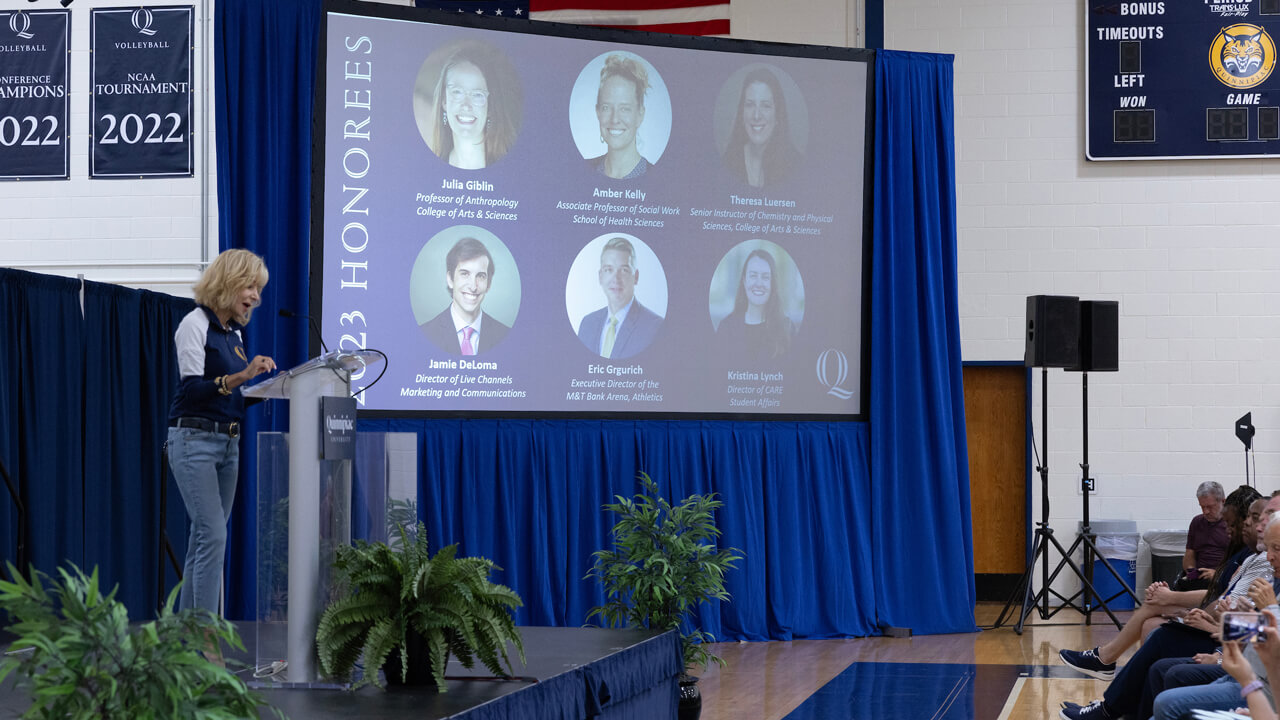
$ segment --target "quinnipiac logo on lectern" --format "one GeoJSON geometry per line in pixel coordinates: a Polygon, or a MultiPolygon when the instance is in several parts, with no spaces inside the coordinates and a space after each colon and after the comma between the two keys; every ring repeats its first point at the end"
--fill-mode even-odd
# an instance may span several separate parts
{"type": "Polygon", "coordinates": [[[1243,89],[1254,87],[1268,78],[1276,63],[1276,45],[1264,28],[1249,23],[1240,23],[1225,28],[1216,35],[1209,49],[1209,62],[1211,71],[1218,80],[1229,87],[1243,89]]]}

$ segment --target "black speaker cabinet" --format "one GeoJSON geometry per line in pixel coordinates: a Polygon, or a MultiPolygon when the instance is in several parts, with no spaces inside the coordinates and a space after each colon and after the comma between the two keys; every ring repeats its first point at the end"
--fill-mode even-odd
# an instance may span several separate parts
{"type": "Polygon", "coordinates": [[[1072,367],[1078,363],[1078,344],[1080,325],[1079,298],[1075,296],[1038,295],[1027,297],[1027,312],[1025,365],[1029,367],[1072,367]]]}
{"type": "Polygon", "coordinates": [[[1079,351],[1078,362],[1067,369],[1074,371],[1091,371],[1113,372],[1118,371],[1118,301],[1080,301],[1079,306],[1080,318],[1079,351]]]}

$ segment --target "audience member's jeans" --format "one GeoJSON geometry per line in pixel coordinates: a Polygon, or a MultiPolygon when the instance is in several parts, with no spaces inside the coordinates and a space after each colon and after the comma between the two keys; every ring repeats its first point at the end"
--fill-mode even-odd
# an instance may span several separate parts
{"type": "Polygon", "coordinates": [[[168,428],[168,455],[177,485],[182,495],[191,524],[184,567],[184,582],[179,595],[179,608],[200,607],[217,614],[223,569],[228,523],[236,488],[238,467],[239,439],[223,434],[191,428],[168,428]]]}
{"type": "Polygon", "coordinates": [[[1205,685],[1226,674],[1219,664],[1197,664],[1190,658],[1167,658],[1158,661],[1152,665],[1148,674],[1147,687],[1153,698],[1165,690],[1180,687],[1205,685]]]}
{"type": "Polygon", "coordinates": [[[1151,716],[1154,698],[1147,683],[1148,673],[1154,663],[1165,658],[1183,658],[1203,652],[1212,652],[1217,645],[1210,635],[1186,626],[1166,623],[1150,633],[1141,647],[1118,672],[1103,694],[1103,700],[1109,712],[1114,715],[1134,715],[1140,718],[1147,718],[1151,716]]]}
{"type": "Polygon", "coordinates": [[[1168,689],[1158,695],[1154,700],[1153,720],[1179,720],[1192,709],[1211,710],[1231,710],[1244,704],[1240,696],[1241,687],[1231,676],[1223,676],[1207,685],[1190,686],[1168,689]]]}

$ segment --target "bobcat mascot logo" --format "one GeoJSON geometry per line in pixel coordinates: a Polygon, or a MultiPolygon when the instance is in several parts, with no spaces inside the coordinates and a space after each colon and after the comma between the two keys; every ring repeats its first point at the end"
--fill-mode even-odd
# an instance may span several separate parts
{"type": "Polygon", "coordinates": [[[1219,32],[1211,44],[1209,55],[1210,68],[1216,78],[1225,85],[1237,89],[1245,89],[1258,85],[1268,78],[1276,64],[1276,46],[1266,30],[1256,25],[1241,23],[1226,28],[1219,32]]]}

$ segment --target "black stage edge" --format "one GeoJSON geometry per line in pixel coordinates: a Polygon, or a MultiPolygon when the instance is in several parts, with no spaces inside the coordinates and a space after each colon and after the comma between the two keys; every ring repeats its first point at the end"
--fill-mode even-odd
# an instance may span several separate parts
{"type": "MultiPolygon", "coordinates": [[[[521,627],[527,664],[515,662],[517,679],[505,680],[491,677],[481,663],[469,671],[452,658],[446,674],[449,692],[442,694],[423,688],[396,688],[386,691],[369,686],[353,693],[344,690],[256,688],[268,702],[294,720],[436,719],[455,718],[466,720],[617,717],[676,718],[677,680],[683,666],[677,632],[583,628],[521,627]]],[[[27,708],[29,697],[15,690],[12,677],[0,685],[0,717],[16,717],[27,708]]],[[[229,655],[229,666],[249,666],[256,655],[253,643],[257,635],[254,623],[236,623],[247,650],[229,655]]],[[[251,682],[251,669],[245,669],[240,676],[251,682]]],[[[264,710],[261,717],[273,717],[264,710]]]]}

